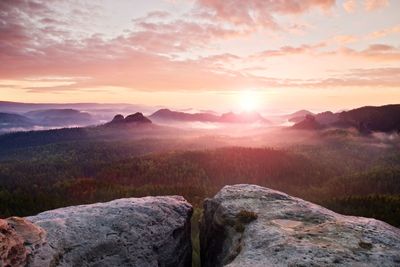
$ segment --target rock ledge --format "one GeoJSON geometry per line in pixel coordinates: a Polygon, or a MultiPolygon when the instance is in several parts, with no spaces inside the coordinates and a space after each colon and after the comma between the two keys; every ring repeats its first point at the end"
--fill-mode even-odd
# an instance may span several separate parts
{"type": "Polygon", "coordinates": [[[385,223],[374,219],[340,215],[322,207],[277,191],[253,185],[226,186],[213,198],[205,201],[203,218],[200,226],[201,260],[204,267],[213,266],[360,266],[400,266],[400,230],[385,223]]]}
{"type": "Polygon", "coordinates": [[[98,203],[89,205],[73,206],[44,212],[32,217],[0,220],[0,239],[1,245],[5,244],[5,248],[0,247],[0,266],[32,266],[36,267],[57,266],[158,266],[191,266],[191,245],[190,220],[192,213],[192,207],[183,197],[175,196],[151,197],[120,199],[105,203],[98,203]]]}

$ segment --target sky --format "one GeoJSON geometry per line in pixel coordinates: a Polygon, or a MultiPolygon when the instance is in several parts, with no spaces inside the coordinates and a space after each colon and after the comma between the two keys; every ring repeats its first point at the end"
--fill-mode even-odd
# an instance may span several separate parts
{"type": "Polygon", "coordinates": [[[69,103],[74,102],[127,103],[169,107],[178,109],[187,108],[222,110],[235,110],[244,106],[266,111],[306,109],[317,110],[339,110],[368,105],[380,105],[400,102],[400,0],[166,0],[101,0],[97,1],[77,0],[0,0],[0,101],[69,103]]]}

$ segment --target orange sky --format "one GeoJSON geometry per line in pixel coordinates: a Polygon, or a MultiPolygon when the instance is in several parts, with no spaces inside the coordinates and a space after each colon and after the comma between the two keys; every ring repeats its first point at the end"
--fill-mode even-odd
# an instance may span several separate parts
{"type": "Polygon", "coordinates": [[[237,109],[245,92],[252,91],[258,110],[307,108],[318,110],[335,110],[366,105],[377,105],[400,102],[400,1],[378,0],[287,0],[283,1],[263,0],[160,0],[138,1],[127,0],[79,1],[66,0],[48,1],[0,1],[0,83],[1,100],[28,102],[99,102],[132,103],[183,108],[187,107],[222,110],[237,109]]]}

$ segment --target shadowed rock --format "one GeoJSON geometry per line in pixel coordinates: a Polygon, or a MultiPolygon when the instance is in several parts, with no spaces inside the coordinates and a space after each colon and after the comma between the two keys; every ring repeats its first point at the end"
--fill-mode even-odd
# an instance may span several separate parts
{"type": "Polygon", "coordinates": [[[116,115],[111,122],[107,123],[106,126],[127,126],[141,124],[150,124],[153,122],[138,111],[137,113],[129,115],[125,118],[120,114],[116,115]]]}
{"type": "Polygon", "coordinates": [[[65,266],[171,266],[191,266],[190,220],[193,208],[182,197],[176,196],[167,197],[151,197],[120,199],[105,203],[99,203],[88,205],[75,206],[48,211],[25,219],[19,218],[12,218],[0,221],[0,266],[32,266],[36,267],[65,266]]]}
{"type": "Polygon", "coordinates": [[[254,185],[236,185],[224,187],[214,198],[206,200],[204,204],[204,212],[200,227],[201,256],[202,266],[310,266],[400,266],[400,230],[383,222],[373,219],[340,215],[315,204],[290,196],[280,192],[254,185]]]}
{"type": "Polygon", "coordinates": [[[58,209],[27,218],[47,231],[48,246],[41,247],[36,253],[30,264],[32,266],[161,266],[190,266],[191,262],[190,220],[192,208],[182,197],[172,196],[168,197],[153,197],[121,199],[105,203],[101,203],[58,209]]]}
{"type": "Polygon", "coordinates": [[[300,122],[297,123],[291,127],[292,129],[301,130],[315,130],[322,129],[323,127],[315,118],[314,116],[310,115],[306,115],[305,119],[300,122]]]}
{"type": "Polygon", "coordinates": [[[125,118],[125,123],[134,123],[132,122],[141,123],[151,123],[151,120],[144,116],[142,113],[138,112],[137,113],[129,115],[125,118]]]}
{"type": "Polygon", "coordinates": [[[123,123],[124,121],[124,116],[120,114],[117,114],[117,116],[116,114],[111,122],[112,123],[123,123]]]}

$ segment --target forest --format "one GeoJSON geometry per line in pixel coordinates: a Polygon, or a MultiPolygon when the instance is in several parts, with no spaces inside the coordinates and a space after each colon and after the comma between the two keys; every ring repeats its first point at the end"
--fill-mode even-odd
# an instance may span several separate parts
{"type": "Polygon", "coordinates": [[[241,183],[253,183],[288,193],[322,205],[342,213],[372,217],[386,221],[396,226],[400,226],[399,202],[400,188],[400,153],[395,146],[382,147],[349,139],[330,139],[325,140],[323,144],[307,145],[295,145],[288,147],[273,148],[263,147],[254,148],[236,147],[227,147],[203,149],[186,144],[179,148],[178,141],[155,139],[108,141],[90,141],[86,140],[66,142],[20,148],[4,149],[0,153],[0,216],[5,217],[14,215],[23,216],[35,214],[42,211],[64,206],[103,201],[124,197],[138,197],[148,195],[157,195],[180,194],[187,198],[196,208],[200,208],[204,198],[213,196],[223,185],[241,183]]]}
{"type": "Polygon", "coordinates": [[[193,227],[193,234],[194,259],[198,259],[197,223],[201,215],[203,199],[212,196],[225,185],[241,183],[257,184],[281,191],[313,202],[343,214],[370,217],[385,221],[400,228],[400,151],[394,141],[379,142],[373,137],[356,137],[347,134],[323,132],[318,141],[313,143],[302,142],[283,146],[270,147],[264,146],[254,147],[224,146],[212,137],[190,140],[149,138],[145,139],[103,139],[92,140],[83,138],[43,144],[39,142],[34,145],[21,144],[12,146],[5,144],[0,151],[0,217],[33,215],[43,211],[66,206],[90,203],[128,197],[139,197],[151,195],[182,195],[194,206],[193,227]]]}

